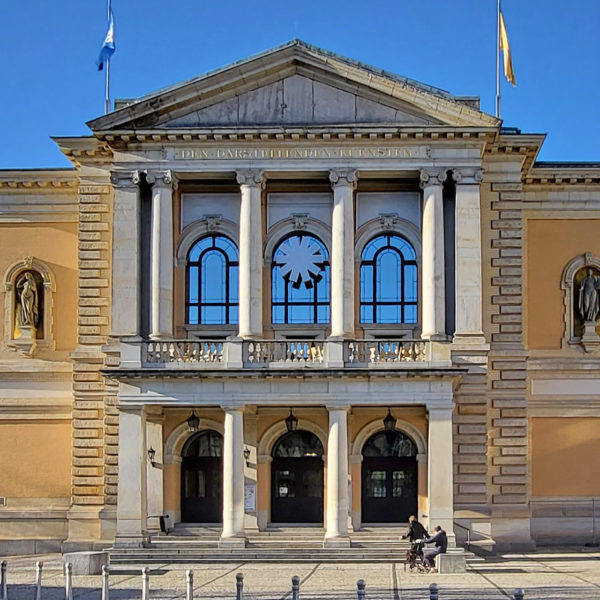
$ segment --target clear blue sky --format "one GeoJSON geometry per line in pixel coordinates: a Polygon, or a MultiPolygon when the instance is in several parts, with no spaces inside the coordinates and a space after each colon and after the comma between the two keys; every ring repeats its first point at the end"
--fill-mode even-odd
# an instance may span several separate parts
{"type": "MultiPolygon", "coordinates": [[[[484,111],[494,111],[495,79],[495,0],[382,0],[371,2],[348,0],[254,1],[156,0],[113,0],[117,49],[112,62],[112,97],[135,97],[206,72],[296,38],[349,57],[444,89],[458,95],[480,95],[484,111]]],[[[86,121],[103,113],[104,80],[94,64],[106,31],[106,0],[0,0],[3,31],[0,41],[0,70],[3,92],[0,98],[0,168],[65,166],[69,164],[50,139],[51,135],[88,135],[86,121]]],[[[600,0],[503,0],[503,11],[509,35],[518,87],[502,82],[504,125],[518,127],[523,131],[549,134],[539,159],[555,161],[600,161],[600,0]]]]}

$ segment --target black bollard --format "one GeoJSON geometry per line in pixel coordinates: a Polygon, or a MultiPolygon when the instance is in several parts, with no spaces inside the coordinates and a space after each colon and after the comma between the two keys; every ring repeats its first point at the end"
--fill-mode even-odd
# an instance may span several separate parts
{"type": "Polygon", "coordinates": [[[0,596],[1,600],[8,600],[7,591],[7,561],[3,560],[1,564],[0,571],[0,596]]]}
{"type": "Polygon", "coordinates": [[[42,600],[42,573],[43,563],[40,561],[36,561],[36,587],[35,600],[42,600]]]}
{"type": "Polygon", "coordinates": [[[438,595],[438,586],[436,583],[432,583],[429,587],[429,591],[430,597],[429,595],[430,600],[438,600],[439,596],[438,595]]]}
{"type": "Polygon", "coordinates": [[[238,573],[237,575],[236,573],[236,600],[243,600],[243,575],[242,573],[238,573]]]}
{"type": "Polygon", "coordinates": [[[520,588],[516,588],[513,592],[513,596],[514,600],[523,600],[524,598],[524,593],[522,589],[520,588]]]}
{"type": "Polygon", "coordinates": [[[357,599],[360,600],[364,600],[365,596],[365,591],[366,585],[364,580],[362,579],[361,579],[357,581],[357,599]]]}
{"type": "Polygon", "coordinates": [[[293,576],[292,579],[292,600],[299,600],[300,594],[299,596],[300,588],[300,578],[297,576],[293,576]]]}

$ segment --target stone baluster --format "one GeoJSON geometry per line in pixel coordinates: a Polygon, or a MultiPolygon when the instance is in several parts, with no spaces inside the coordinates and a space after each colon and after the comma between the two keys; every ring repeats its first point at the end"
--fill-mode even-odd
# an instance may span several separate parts
{"type": "Polygon", "coordinates": [[[263,307],[262,290],[262,267],[263,263],[262,248],[262,226],[261,195],[264,183],[264,177],[262,171],[251,170],[237,172],[237,180],[241,190],[239,237],[239,337],[248,338],[262,337],[263,333],[262,314],[263,307]]]}

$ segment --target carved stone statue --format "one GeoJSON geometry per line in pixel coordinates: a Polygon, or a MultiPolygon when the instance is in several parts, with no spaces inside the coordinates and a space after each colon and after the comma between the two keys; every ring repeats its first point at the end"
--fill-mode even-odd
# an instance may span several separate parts
{"type": "Polygon", "coordinates": [[[37,284],[31,272],[27,272],[17,281],[16,290],[18,297],[17,314],[16,314],[19,327],[31,327],[36,328],[38,324],[39,313],[37,284]]]}

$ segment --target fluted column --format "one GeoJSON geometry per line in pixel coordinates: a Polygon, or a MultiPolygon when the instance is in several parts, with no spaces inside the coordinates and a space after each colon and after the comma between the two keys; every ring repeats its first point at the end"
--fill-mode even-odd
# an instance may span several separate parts
{"type": "Polygon", "coordinates": [[[422,169],[420,174],[421,184],[423,191],[423,220],[422,243],[422,339],[440,340],[446,338],[445,327],[445,276],[443,194],[442,184],[445,178],[445,173],[443,169],[422,169]]]}
{"type": "Polygon", "coordinates": [[[480,187],[483,176],[481,169],[453,169],[453,178],[456,183],[455,212],[455,288],[455,342],[470,343],[483,343],[482,320],[482,267],[481,244],[480,187]]]}
{"type": "Polygon", "coordinates": [[[152,186],[151,250],[151,309],[150,338],[155,339],[171,338],[173,334],[173,220],[172,193],[173,176],[170,170],[149,172],[146,179],[152,186]]]}
{"type": "Polygon", "coordinates": [[[455,540],[453,528],[454,511],[453,506],[453,449],[452,426],[452,406],[446,407],[428,407],[428,499],[429,531],[432,531],[435,526],[440,525],[447,533],[450,545],[455,545],[455,540]]]}
{"type": "Polygon", "coordinates": [[[239,233],[239,336],[245,338],[263,337],[262,313],[263,308],[262,287],[262,226],[261,195],[264,179],[262,171],[250,170],[237,172],[237,180],[240,186],[241,195],[239,233]]]}
{"type": "Polygon", "coordinates": [[[325,546],[349,546],[348,527],[348,458],[347,407],[335,408],[329,408],[329,427],[327,453],[327,489],[325,546]]]}
{"type": "Polygon", "coordinates": [[[225,412],[224,427],[223,456],[223,526],[221,540],[221,544],[244,544],[244,466],[243,411],[243,407],[222,407],[225,412]]]}
{"type": "Polygon", "coordinates": [[[140,229],[140,195],[139,186],[140,178],[138,170],[126,172],[114,172],[110,175],[114,190],[113,221],[112,267],[111,336],[138,336],[140,332],[140,260],[139,251],[140,229]]]}
{"type": "Polygon", "coordinates": [[[353,202],[357,179],[355,170],[331,170],[330,176],[333,192],[332,233],[330,270],[331,276],[331,298],[330,307],[331,337],[353,337],[355,328],[354,317],[354,210],[353,202]]]}
{"type": "Polygon", "coordinates": [[[118,463],[119,468],[117,506],[117,531],[115,539],[115,546],[132,547],[141,547],[147,538],[147,474],[146,421],[143,409],[121,408],[119,414],[119,440],[118,463]]]}

